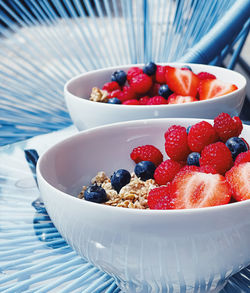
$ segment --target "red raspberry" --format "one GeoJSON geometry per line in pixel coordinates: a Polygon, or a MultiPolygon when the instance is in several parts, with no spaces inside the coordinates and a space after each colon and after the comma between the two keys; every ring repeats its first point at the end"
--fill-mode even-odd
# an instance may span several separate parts
{"type": "Polygon", "coordinates": [[[142,161],[150,161],[154,163],[157,167],[163,160],[163,156],[160,150],[154,146],[152,145],[142,145],[144,146],[139,146],[133,149],[130,155],[131,158],[136,164],[142,161]]]}
{"type": "Polygon", "coordinates": [[[148,102],[150,98],[149,96],[144,96],[139,99],[139,104],[142,105],[147,105],[148,102]]]}
{"type": "Polygon", "coordinates": [[[201,72],[196,75],[198,76],[200,80],[211,79],[216,79],[216,76],[207,72],[201,72]]]}
{"type": "Polygon", "coordinates": [[[139,105],[139,101],[135,99],[130,99],[132,100],[127,100],[121,103],[124,105],[139,105]]]}
{"type": "Polygon", "coordinates": [[[136,99],[136,95],[133,89],[129,86],[124,86],[118,97],[121,101],[122,102],[129,100],[136,99]]]}
{"type": "Polygon", "coordinates": [[[243,126],[241,120],[237,117],[236,116],[232,118],[231,117],[229,114],[225,113],[220,113],[214,120],[214,127],[220,138],[223,142],[225,142],[231,137],[238,137],[240,134],[243,128],[243,126]]]}
{"type": "Polygon", "coordinates": [[[169,127],[167,131],[166,131],[164,135],[166,141],[167,136],[174,130],[179,129],[177,130],[181,129],[186,131],[186,128],[182,126],[178,125],[173,125],[169,127]]]}
{"type": "Polygon", "coordinates": [[[157,67],[155,75],[155,79],[157,83],[161,84],[165,84],[166,82],[165,76],[166,70],[166,66],[157,65],[157,67]]]}
{"type": "Polygon", "coordinates": [[[120,94],[121,94],[121,90],[118,89],[113,91],[109,94],[108,98],[115,98],[113,97],[119,98],[120,94]]]}
{"type": "Polygon", "coordinates": [[[151,98],[150,98],[147,104],[148,105],[156,105],[167,104],[167,100],[161,96],[155,96],[151,98]]]}
{"type": "Polygon", "coordinates": [[[171,132],[166,138],[165,143],[165,149],[168,156],[173,160],[177,161],[181,161],[186,160],[188,155],[190,152],[190,150],[188,146],[188,136],[185,128],[183,129],[176,129],[172,131],[171,132]]]}
{"type": "Polygon", "coordinates": [[[148,92],[152,86],[152,78],[150,77],[146,74],[142,73],[135,76],[130,80],[130,84],[131,86],[137,94],[144,94],[148,92]]]}
{"type": "Polygon", "coordinates": [[[194,152],[201,152],[206,145],[208,145],[217,141],[217,135],[215,130],[211,124],[205,121],[200,121],[202,122],[197,123],[191,127],[189,132],[188,135],[188,145],[190,149],[194,152]]]}
{"type": "Polygon", "coordinates": [[[172,181],[175,176],[180,170],[183,166],[181,163],[169,159],[167,160],[162,162],[156,169],[154,173],[154,178],[157,184],[160,185],[166,185],[167,183],[172,181]]]}
{"type": "Polygon", "coordinates": [[[161,186],[150,190],[149,194],[148,195],[148,205],[150,209],[161,210],[171,209],[175,209],[175,198],[172,196],[171,191],[170,185],[169,184],[166,186],[161,186]]]}
{"type": "Polygon", "coordinates": [[[188,171],[197,171],[197,173],[200,169],[200,167],[193,165],[185,165],[185,166],[181,168],[179,172],[188,171]]]}
{"type": "Polygon", "coordinates": [[[115,90],[121,90],[121,88],[117,82],[113,81],[112,82],[108,82],[103,85],[102,90],[105,90],[109,92],[113,92],[115,90]]]}
{"type": "Polygon", "coordinates": [[[205,173],[217,174],[217,172],[215,168],[210,165],[203,165],[205,166],[201,166],[199,169],[200,172],[205,173]]]}
{"type": "Polygon", "coordinates": [[[143,69],[138,67],[132,67],[128,70],[127,75],[127,80],[129,84],[131,80],[134,76],[135,76],[139,74],[142,74],[143,73],[143,69]]]}
{"type": "Polygon", "coordinates": [[[235,163],[233,164],[238,165],[242,163],[249,162],[250,162],[250,150],[248,150],[248,151],[240,153],[237,157],[236,156],[235,163]]]}
{"type": "Polygon", "coordinates": [[[232,167],[233,163],[232,156],[230,151],[224,143],[220,142],[216,142],[205,147],[201,153],[200,162],[200,166],[208,165],[213,167],[217,172],[218,173],[224,175],[226,171],[230,169],[232,167]]]}

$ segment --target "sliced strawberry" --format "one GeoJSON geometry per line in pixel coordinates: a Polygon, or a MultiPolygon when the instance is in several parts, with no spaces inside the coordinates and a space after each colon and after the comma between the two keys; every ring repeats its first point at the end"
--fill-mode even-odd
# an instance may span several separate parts
{"type": "Polygon", "coordinates": [[[211,79],[216,79],[216,76],[207,72],[201,72],[196,75],[198,76],[200,80],[211,79]]]}
{"type": "Polygon", "coordinates": [[[199,90],[199,96],[200,100],[204,100],[209,99],[227,94],[232,92],[238,89],[236,85],[229,83],[224,82],[217,79],[205,79],[207,80],[202,80],[200,81],[199,90]]]}
{"type": "Polygon", "coordinates": [[[156,73],[155,74],[155,78],[156,82],[162,84],[166,83],[165,76],[166,70],[166,66],[157,65],[156,73]]]}
{"type": "Polygon", "coordinates": [[[230,200],[231,196],[230,193],[230,189],[225,179],[222,175],[216,174],[210,174],[194,171],[184,171],[178,173],[175,177],[171,184],[171,190],[173,195],[176,199],[175,203],[175,207],[178,209],[197,208],[214,206],[227,204],[230,200]]]}
{"type": "Polygon", "coordinates": [[[250,162],[245,162],[247,163],[243,163],[236,165],[229,170],[225,175],[226,179],[230,186],[232,193],[233,198],[237,201],[241,201],[245,200],[250,199],[250,162]]]}
{"type": "Polygon", "coordinates": [[[168,99],[168,104],[180,104],[192,102],[198,101],[195,97],[191,96],[184,96],[178,95],[174,93],[175,94],[171,94],[168,99]]]}
{"type": "Polygon", "coordinates": [[[166,69],[166,75],[165,73],[166,82],[170,89],[175,93],[179,95],[186,96],[191,96],[196,97],[199,85],[199,81],[200,81],[196,74],[195,74],[189,70],[188,70],[177,68],[169,67],[169,65],[166,69]]]}

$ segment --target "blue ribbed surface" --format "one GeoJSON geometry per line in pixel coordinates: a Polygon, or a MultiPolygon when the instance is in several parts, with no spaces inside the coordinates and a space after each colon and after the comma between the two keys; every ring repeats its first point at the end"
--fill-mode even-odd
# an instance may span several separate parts
{"type": "Polygon", "coordinates": [[[66,109],[63,97],[63,85],[70,78],[82,72],[104,67],[133,63],[141,63],[149,61],[162,62],[182,60],[189,62],[210,63],[220,65],[225,58],[235,48],[233,56],[228,67],[233,68],[237,61],[249,30],[250,0],[219,0],[213,1],[185,0],[104,0],[100,1],[74,0],[42,0],[6,1],[0,0],[1,15],[0,38],[0,74],[1,78],[0,89],[0,145],[10,143],[43,133],[63,128],[72,124],[66,109]]]}
{"type": "MultiPolygon", "coordinates": [[[[176,61],[182,59],[191,62],[212,63],[219,66],[234,49],[231,60],[227,67],[234,68],[249,31],[250,0],[219,0],[213,1],[185,0],[102,0],[23,0],[0,0],[0,121],[0,145],[5,145],[0,150],[0,292],[100,292],[115,293],[120,291],[112,278],[76,255],[62,238],[50,220],[39,199],[39,193],[30,167],[25,159],[24,149],[36,148],[40,153],[53,143],[73,133],[75,129],[71,127],[64,130],[11,145],[8,144],[41,134],[64,128],[72,123],[65,106],[63,96],[63,86],[68,79],[84,71],[115,65],[132,63],[176,61]]],[[[250,269],[245,269],[230,279],[223,292],[250,292],[250,269]]]]}

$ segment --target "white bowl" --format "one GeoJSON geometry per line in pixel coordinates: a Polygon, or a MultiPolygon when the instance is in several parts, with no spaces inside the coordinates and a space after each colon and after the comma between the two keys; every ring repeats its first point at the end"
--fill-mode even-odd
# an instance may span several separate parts
{"type": "MultiPolygon", "coordinates": [[[[250,200],[226,205],[199,209],[175,210],[150,210],[128,209],[103,205],[79,199],[75,196],[80,192],[82,185],[88,185],[97,172],[103,170],[109,176],[116,170],[122,168],[132,171],[135,165],[128,155],[135,146],[146,144],[153,144],[164,152],[164,132],[170,125],[177,124],[187,126],[197,123],[200,119],[149,119],[117,123],[88,130],[79,133],[53,146],[40,157],[37,168],[39,187],[47,210],[53,222],[61,234],[66,240],[79,254],[97,267],[114,277],[121,288],[126,292],[218,292],[224,285],[228,277],[250,264],[250,200]]],[[[250,126],[245,125],[242,135],[250,142],[250,126]]]]}
{"type": "Polygon", "coordinates": [[[94,102],[89,100],[90,93],[93,87],[97,87],[102,88],[103,84],[109,81],[112,73],[116,70],[121,69],[127,71],[132,66],[137,66],[142,67],[143,65],[136,64],[109,68],[91,71],[75,77],[66,83],[64,90],[65,101],[72,119],[77,128],[81,130],[116,122],[133,120],[138,119],[159,118],[180,117],[207,118],[212,119],[222,112],[226,112],[232,116],[238,116],[242,108],[246,93],[246,80],[244,76],[236,72],[219,67],[197,64],[168,63],[170,66],[181,67],[185,65],[189,65],[195,73],[206,71],[215,75],[220,80],[232,83],[237,85],[238,90],[224,96],[202,101],[175,105],[156,105],[152,106],[126,105],[115,105],[111,104],[94,102]]]}

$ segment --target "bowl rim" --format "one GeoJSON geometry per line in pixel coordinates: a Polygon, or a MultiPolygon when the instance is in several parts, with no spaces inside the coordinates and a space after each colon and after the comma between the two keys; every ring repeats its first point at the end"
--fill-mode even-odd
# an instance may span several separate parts
{"type": "MultiPolygon", "coordinates": [[[[41,165],[45,159],[48,154],[61,146],[70,142],[71,141],[76,139],[81,136],[85,136],[89,133],[97,133],[100,131],[105,131],[106,129],[123,127],[130,126],[135,126],[139,124],[144,124],[159,123],[167,121],[182,121],[187,120],[184,118],[149,118],[151,119],[139,120],[134,120],[112,123],[84,130],[72,135],[69,137],[58,142],[50,147],[43,153],[41,155],[38,160],[36,170],[37,170],[38,186],[41,180],[45,185],[54,190],[62,196],[69,200],[75,201],[79,204],[93,209],[95,206],[98,212],[99,208],[101,212],[104,208],[104,210],[116,212],[121,213],[144,215],[144,216],[149,214],[156,215],[170,215],[174,216],[179,214],[183,215],[197,215],[206,213],[225,212],[232,209],[242,207],[250,207],[250,199],[238,202],[234,202],[229,204],[214,206],[210,207],[196,208],[183,209],[163,210],[139,209],[119,208],[107,205],[86,201],[82,199],[77,198],[76,195],[64,192],[58,189],[51,184],[46,180],[42,174],[41,165]]],[[[206,121],[211,123],[212,119],[193,118],[189,118],[189,121],[193,122],[206,121]]],[[[243,124],[245,125],[243,126],[248,128],[250,133],[250,125],[243,124]]]]}
{"type": "MultiPolygon", "coordinates": [[[[174,108],[182,106],[183,107],[189,107],[191,103],[194,107],[196,104],[200,105],[212,103],[219,100],[223,101],[228,98],[245,89],[247,84],[246,78],[240,73],[230,69],[212,65],[200,64],[196,63],[168,62],[164,63],[160,62],[162,63],[157,63],[157,65],[166,65],[179,67],[188,66],[200,66],[206,68],[214,68],[219,70],[224,71],[230,72],[235,75],[242,79],[243,86],[232,92],[224,95],[205,100],[194,102],[189,102],[181,104],[172,104],[150,105],[143,105],[133,105],[115,104],[101,103],[95,102],[96,106],[99,107],[115,107],[121,109],[120,107],[123,106],[122,109],[125,106],[130,107],[126,109],[135,109],[141,111],[148,109],[152,109],[156,110],[159,108],[169,107],[174,108]]],[[[142,67],[146,64],[140,63],[136,64],[129,64],[102,68],[89,71],[79,74],[73,77],[66,82],[64,86],[64,94],[65,98],[68,97],[82,101],[82,103],[92,103],[94,102],[89,100],[89,99],[74,95],[73,93],[68,90],[69,86],[74,82],[79,79],[81,79],[91,74],[97,74],[111,70],[124,69],[128,69],[131,67],[142,67]]],[[[246,95],[244,93],[244,100],[246,95]]]]}

